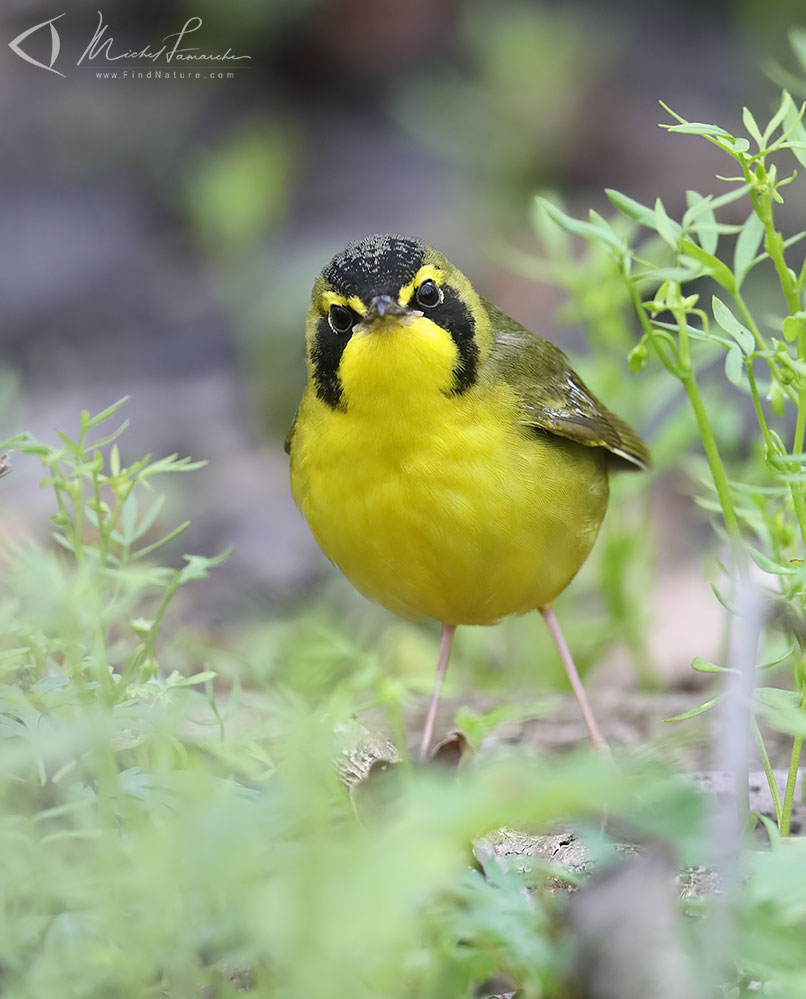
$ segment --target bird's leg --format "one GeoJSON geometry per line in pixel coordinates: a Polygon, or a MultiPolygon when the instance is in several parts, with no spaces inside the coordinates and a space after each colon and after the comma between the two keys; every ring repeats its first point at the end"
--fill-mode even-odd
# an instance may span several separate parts
{"type": "Polygon", "coordinates": [[[444,681],[456,626],[443,624],[438,661],[436,669],[435,683],[428,710],[420,748],[420,756],[422,760],[426,758],[430,748],[441,689],[444,681]]]}
{"type": "Polygon", "coordinates": [[[540,610],[562,661],[583,716],[589,735],[592,746],[597,749],[608,750],[608,744],[600,732],[569,649],[552,606],[548,605],[540,610]]]}

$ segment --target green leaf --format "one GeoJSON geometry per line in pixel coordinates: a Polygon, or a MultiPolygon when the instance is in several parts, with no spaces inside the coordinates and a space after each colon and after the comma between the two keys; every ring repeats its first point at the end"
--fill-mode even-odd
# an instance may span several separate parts
{"type": "Polygon", "coordinates": [[[751,211],[738,236],[735,247],[733,268],[738,289],[752,265],[764,235],[764,225],[755,211],[751,211]]]}
{"type": "Polygon", "coordinates": [[[211,558],[204,557],[196,555],[184,555],[187,564],[181,571],[179,575],[179,586],[191,581],[200,580],[206,578],[208,571],[212,568],[221,564],[229,558],[232,552],[231,547],[219,555],[211,558]]]}
{"type": "Polygon", "coordinates": [[[806,31],[802,28],[797,27],[791,29],[788,34],[788,39],[795,54],[803,69],[806,70],[806,31]]]}
{"type": "Polygon", "coordinates": [[[655,203],[654,215],[655,219],[655,228],[663,240],[674,249],[676,249],[682,232],[681,226],[670,218],[666,212],[661,199],[658,197],[655,203]]]}
{"type": "Polygon", "coordinates": [[[672,110],[663,100],[659,100],[658,102],[663,109],[672,117],[679,123],[685,123],[685,119],[672,110]]]}
{"type": "Polygon", "coordinates": [[[686,122],[682,124],[670,125],[661,123],[661,127],[665,128],[669,131],[683,134],[687,134],[733,139],[732,135],[721,127],[706,123],[694,122],[686,122]]]}
{"type": "Polygon", "coordinates": [[[692,661],[691,666],[696,671],[708,673],[738,673],[738,670],[721,666],[710,662],[700,656],[696,656],[692,661]]]}
{"type": "Polygon", "coordinates": [[[708,225],[715,224],[715,217],[711,208],[712,195],[704,196],[692,189],[687,189],[685,193],[686,199],[687,209],[682,218],[682,222],[683,228],[687,228],[704,213],[708,215],[708,225]]]}
{"type": "Polygon", "coordinates": [[[130,424],[129,419],[126,419],[115,431],[105,436],[85,445],[87,451],[98,448],[110,443],[123,434],[130,424]]]}
{"type": "Polygon", "coordinates": [[[711,589],[719,603],[731,614],[735,616],[738,615],[737,609],[733,602],[723,594],[721,592],[714,584],[711,584],[711,589]]]}
{"type": "Polygon", "coordinates": [[[796,644],[794,641],[784,652],[784,653],[770,660],[768,660],[756,667],[760,670],[767,670],[784,662],[796,651],[796,644]]]}
{"type": "Polygon", "coordinates": [[[802,333],[806,332],[806,312],[800,311],[783,319],[782,328],[783,336],[787,342],[794,342],[802,333]]]}
{"type": "Polygon", "coordinates": [[[174,671],[167,679],[167,685],[171,688],[195,686],[214,679],[217,675],[216,671],[206,670],[190,676],[182,676],[174,671]]]}
{"type": "Polygon", "coordinates": [[[736,284],[732,272],[720,259],[709,253],[699,245],[688,239],[683,239],[680,245],[683,253],[704,265],[707,273],[732,294],[736,289],[736,284]]]}
{"type": "Polygon", "coordinates": [[[712,296],[712,312],[716,323],[738,343],[745,355],[749,355],[755,347],[755,341],[753,336],[736,318],[731,311],[717,296],[712,296]]]}
{"type": "Polygon", "coordinates": [[[207,460],[195,461],[188,457],[180,459],[176,453],[147,464],[151,456],[147,456],[128,469],[131,478],[136,473],[142,483],[155,475],[170,472],[182,472],[193,471],[206,466],[207,460]]]}
{"type": "Polygon", "coordinates": [[[136,531],[135,538],[140,538],[147,533],[161,511],[165,501],[165,494],[159,494],[150,508],[145,515],[141,518],[136,531]]]}
{"type": "Polygon", "coordinates": [[[628,252],[628,248],[625,242],[618,236],[604,217],[594,210],[590,208],[589,213],[589,219],[590,223],[599,233],[608,246],[623,254],[628,252]]]}
{"type": "Polygon", "coordinates": [[[740,186],[716,198],[710,200],[710,207],[714,210],[739,199],[749,192],[753,186],[753,182],[746,182],[740,186]]]}
{"type": "Polygon", "coordinates": [[[764,711],[764,716],[768,723],[778,730],[797,735],[806,735],[806,716],[801,705],[802,699],[800,692],[771,687],[759,687],[754,692],[754,700],[764,711]]]}
{"type": "Polygon", "coordinates": [[[762,142],[765,147],[770,139],[774,134],[776,130],[783,122],[789,113],[791,108],[794,108],[794,104],[789,93],[785,90],[782,95],[781,103],[766,127],[762,137],[762,142]]]}
{"type": "Polygon", "coordinates": [[[743,384],[745,371],[744,370],[744,360],[740,348],[734,343],[727,352],[725,359],[725,373],[728,380],[733,384],[739,387],[743,384]]]}
{"type": "Polygon", "coordinates": [[[690,224],[697,236],[701,246],[710,254],[715,254],[718,243],[718,233],[716,219],[710,203],[710,199],[703,198],[700,194],[692,190],[686,190],[686,198],[688,209],[684,216],[683,223],[684,228],[690,224]],[[693,224],[695,220],[703,219],[699,224],[693,224]]]}
{"type": "MultiPolygon", "coordinates": [[[[791,106],[787,111],[785,115],[785,129],[790,140],[797,143],[806,143],[806,129],[803,124],[799,119],[799,111],[792,102],[791,106]]],[[[802,166],[806,167],[806,148],[798,146],[792,146],[792,152],[796,159],[802,166]]]]}
{"type": "Polygon", "coordinates": [[[138,509],[138,503],[135,494],[131,493],[123,504],[120,521],[120,532],[126,543],[131,543],[136,537],[136,529],[138,509]]]}
{"type": "MultiPolygon", "coordinates": [[[[144,557],[164,546],[181,534],[190,526],[191,521],[188,520],[179,525],[163,537],[151,544],[136,551],[130,558],[134,561],[144,557]]],[[[140,537],[143,532],[139,531],[136,536],[140,537]]]]}
{"type": "Polygon", "coordinates": [[[533,198],[529,205],[529,213],[532,224],[538,234],[540,239],[551,252],[552,257],[562,258],[570,256],[570,240],[568,232],[557,223],[555,219],[551,218],[546,211],[544,202],[548,201],[553,204],[555,195],[548,193],[542,196],[533,198]]]}
{"type": "Polygon", "coordinates": [[[17,450],[22,453],[31,456],[38,457],[42,459],[51,455],[51,448],[47,445],[38,441],[29,434],[23,433],[12,437],[4,441],[0,442],[0,448],[3,452],[17,450]]]}
{"type": "MultiPolygon", "coordinates": [[[[686,328],[690,338],[707,343],[714,344],[718,344],[728,351],[736,343],[731,339],[715,333],[712,327],[707,333],[700,329],[687,323],[686,328]]],[[[677,323],[666,323],[658,320],[654,320],[654,325],[670,332],[677,333],[679,328],[677,323]]]]}
{"type": "Polygon", "coordinates": [[[778,821],[774,820],[760,812],[754,811],[749,814],[763,824],[767,833],[769,842],[770,849],[773,851],[780,849],[783,842],[779,829],[778,821]]]}
{"type": "Polygon", "coordinates": [[[129,401],[130,396],[126,395],[93,417],[88,417],[85,424],[86,429],[90,429],[104,421],[114,414],[118,409],[129,401]]]}
{"type": "Polygon", "coordinates": [[[754,699],[764,706],[775,708],[800,708],[801,696],[798,692],[774,687],[757,687],[754,692],[754,699]]]}
{"type": "Polygon", "coordinates": [[[604,190],[612,204],[627,217],[646,227],[655,229],[655,214],[650,208],[615,190],[609,188],[604,190]]]}
{"type": "Polygon", "coordinates": [[[73,440],[60,430],[56,430],[56,434],[66,447],[66,451],[71,455],[75,457],[79,456],[81,453],[81,449],[76,441],[73,440]]]}
{"type": "Polygon", "coordinates": [[[73,545],[61,532],[51,531],[51,538],[61,547],[70,552],[74,551],[73,545]]]}
{"type": "Polygon", "coordinates": [[[570,233],[597,242],[609,250],[616,250],[621,254],[624,249],[624,244],[610,233],[603,230],[596,225],[576,219],[568,215],[555,205],[542,196],[538,196],[536,200],[542,207],[550,219],[570,233]]]}
{"type": "Polygon", "coordinates": [[[535,196],[535,202],[545,213],[550,219],[568,231],[578,235],[588,236],[593,228],[590,224],[581,221],[569,215],[558,206],[542,195],[535,196]]]}
{"type": "Polygon", "coordinates": [[[762,138],[761,132],[751,111],[747,107],[743,107],[742,112],[742,118],[744,126],[747,131],[757,144],[759,150],[764,149],[764,142],[762,138]]]}
{"type": "Polygon", "coordinates": [[[673,722],[685,720],[701,715],[720,703],[725,699],[726,694],[720,694],[711,698],[699,706],[675,716],[665,718],[663,722],[673,722]]]}
{"type": "Polygon", "coordinates": [[[752,559],[759,568],[768,573],[776,575],[787,575],[796,574],[799,570],[791,566],[785,566],[773,560],[757,549],[748,544],[747,549],[752,559]]]}
{"type": "Polygon", "coordinates": [[[697,279],[702,276],[702,269],[696,266],[692,267],[664,267],[651,269],[635,275],[635,281],[650,281],[660,283],[664,281],[676,281],[682,283],[697,279]]]}

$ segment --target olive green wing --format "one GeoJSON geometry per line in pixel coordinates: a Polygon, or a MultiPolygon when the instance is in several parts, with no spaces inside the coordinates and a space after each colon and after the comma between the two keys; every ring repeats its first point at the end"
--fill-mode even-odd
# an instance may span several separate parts
{"type": "Polygon", "coordinates": [[[551,342],[532,333],[494,306],[485,302],[495,331],[494,347],[489,362],[492,376],[503,378],[523,401],[525,423],[537,429],[570,439],[587,446],[604,448],[612,453],[616,466],[633,469],[646,469],[652,464],[648,448],[628,424],[610,411],[597,399],[571,367],[565,354],[551,342]]]}

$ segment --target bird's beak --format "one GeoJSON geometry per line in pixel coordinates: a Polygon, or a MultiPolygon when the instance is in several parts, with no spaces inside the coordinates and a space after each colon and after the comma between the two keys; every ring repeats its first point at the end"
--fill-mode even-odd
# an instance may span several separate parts
{"type": "Polygon", "coordinates": [[[380,295],[371,299],[366,313],[362,318],[362,322],[365,326],[381,318],[408,315],[410,310],[400,305],[388,295],[380,295]]]}

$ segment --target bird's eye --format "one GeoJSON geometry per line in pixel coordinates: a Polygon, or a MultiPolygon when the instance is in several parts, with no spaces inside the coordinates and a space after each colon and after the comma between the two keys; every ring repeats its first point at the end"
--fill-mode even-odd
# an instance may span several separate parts
{"type": "Polygon", "coordinates": [[[329,323],[334,332],[338,334],[345,334],[351,330],[355,322],[355,316],[351,309],[340,305],[334,304],[330,306],[329,315],[329,323]]]}
{"type": "Polygon", "coordinates": [[[427,279],[420,284],[416,291],[415,297],[418,304],[426,308],[431,308],[436,306],[442,302],[442,291],[433,279],[427,279]]]}

